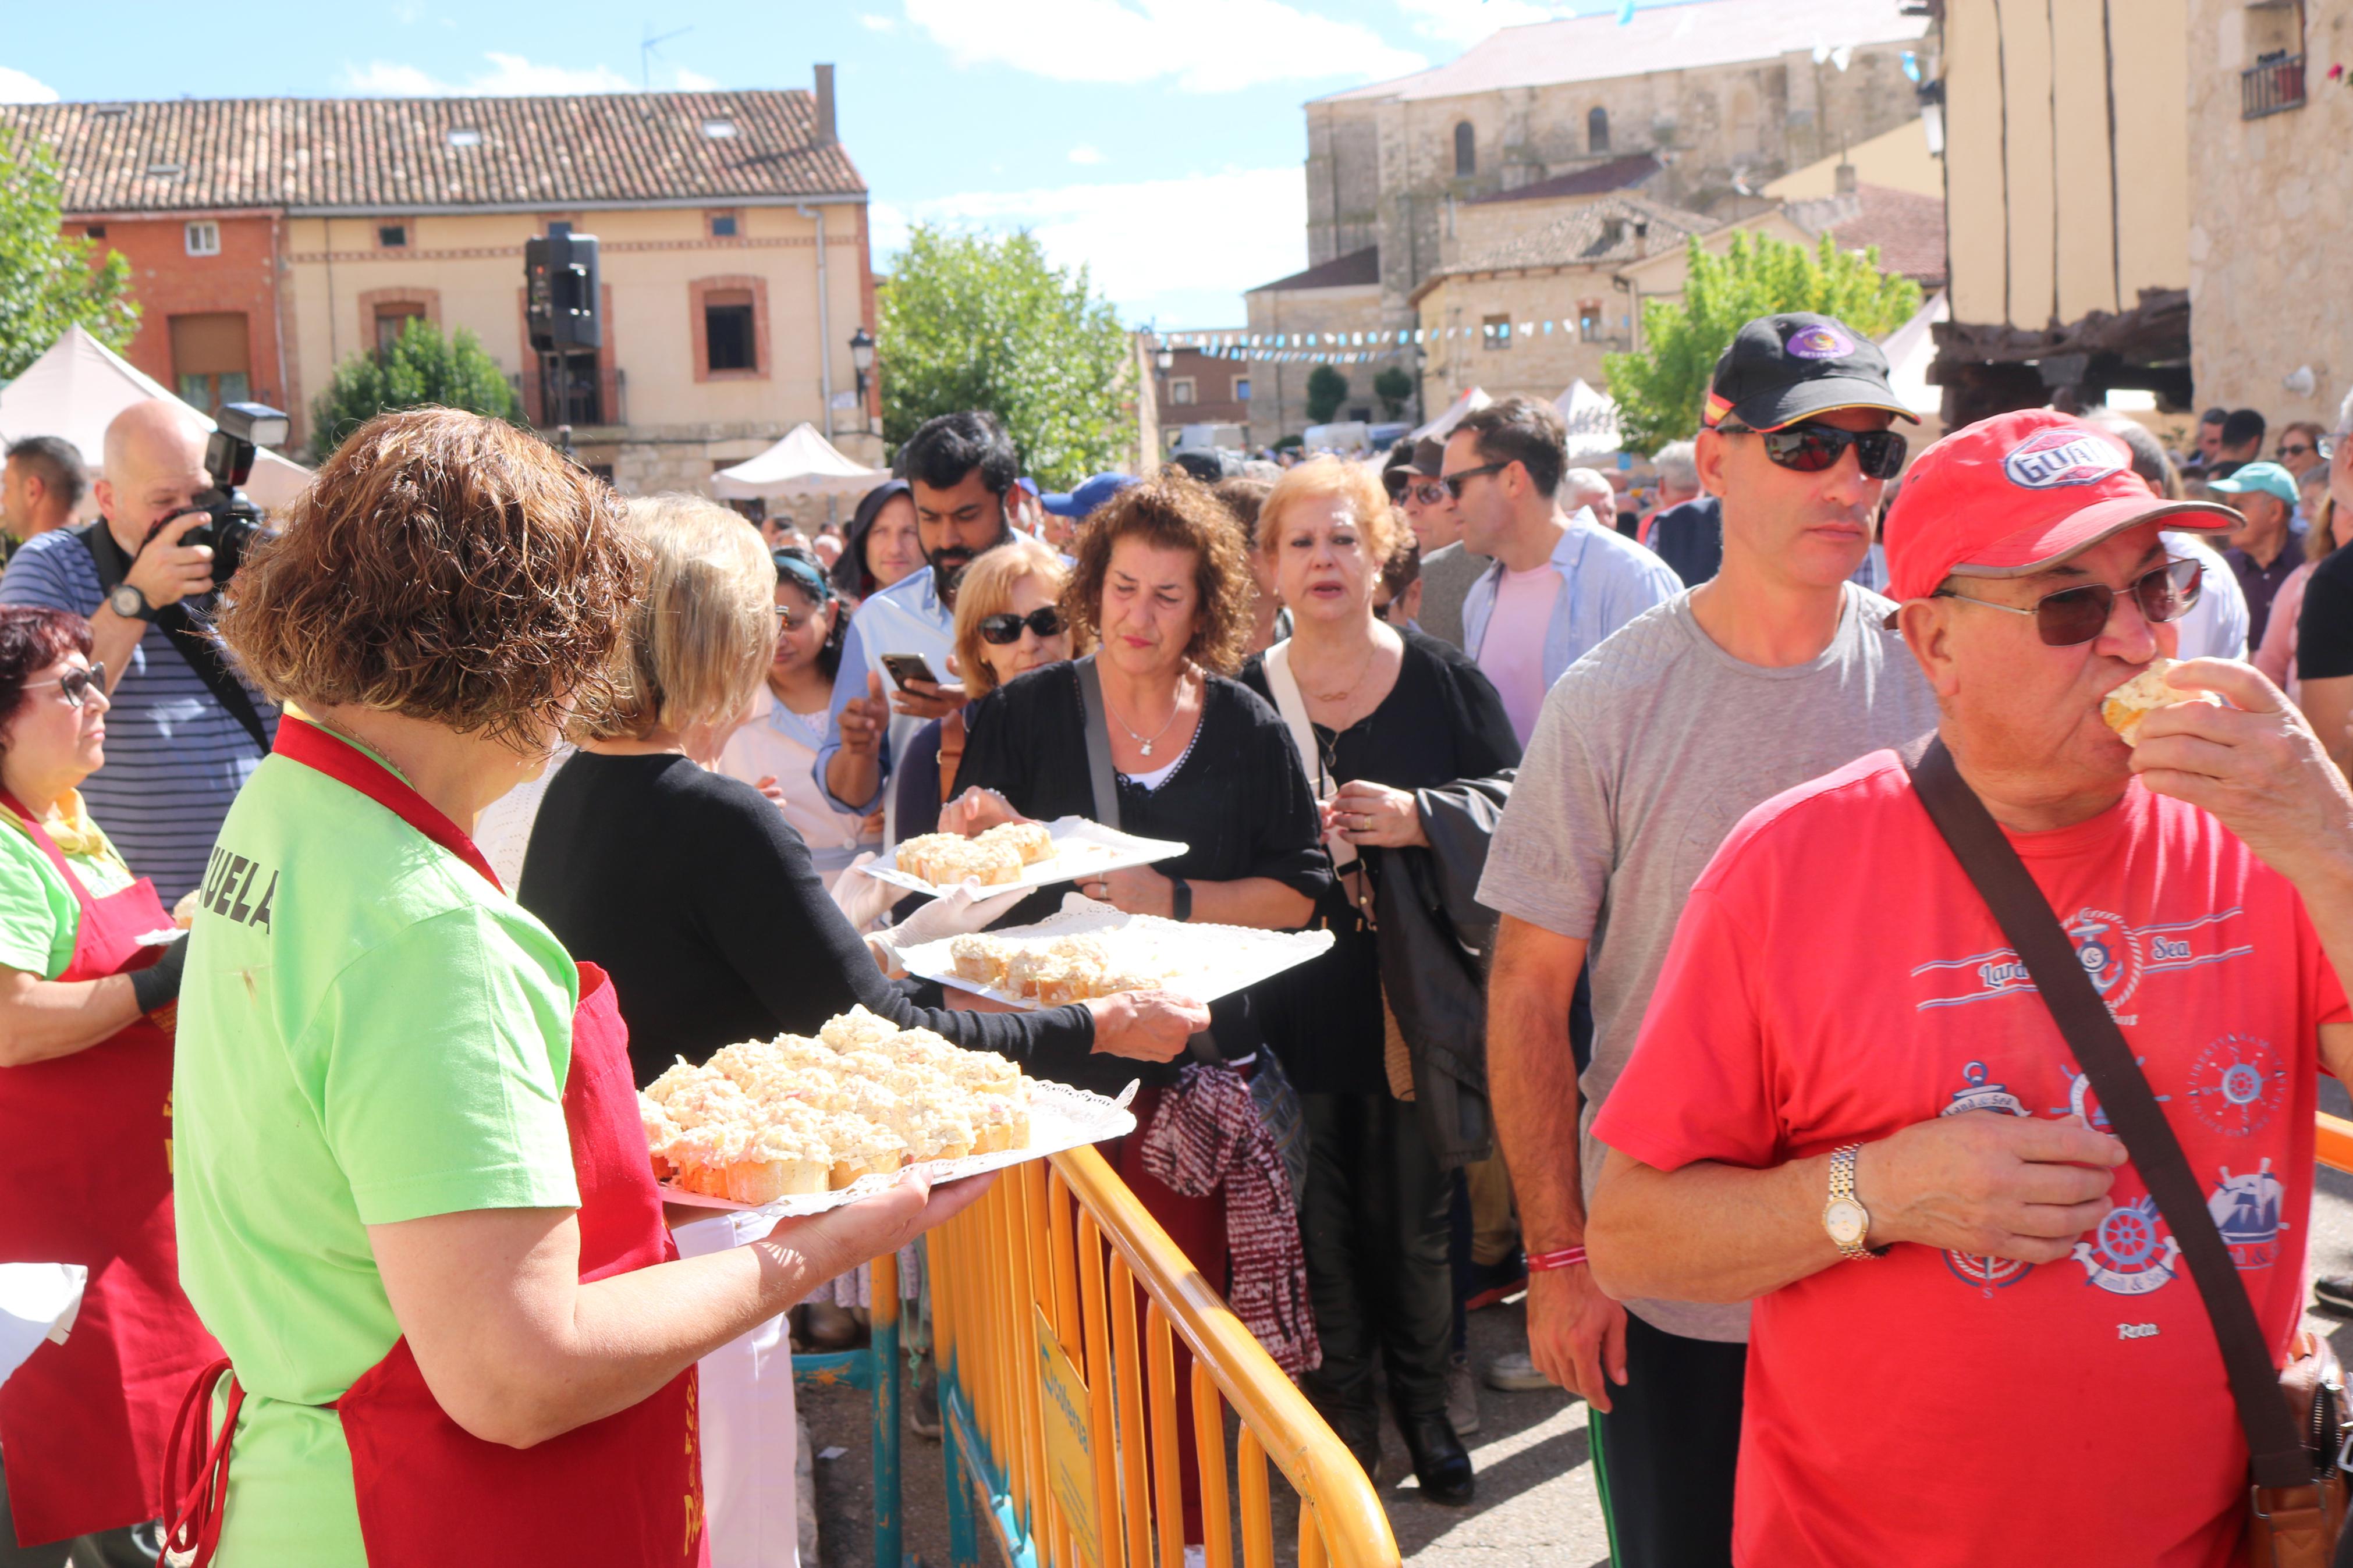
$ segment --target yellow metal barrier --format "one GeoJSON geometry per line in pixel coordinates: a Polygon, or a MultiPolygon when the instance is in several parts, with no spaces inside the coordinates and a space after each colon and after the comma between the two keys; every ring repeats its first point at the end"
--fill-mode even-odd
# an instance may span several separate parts
{"type": "Polygon", "coordinates": [[[984,1521],[1016,1568],[1181,1568],[1185,1542],[1176,1346],[1189,1351],[1195,1470],[1208,1568],[1235,1568],[1232,1500],[1238,1493],[1242,1568],[1272,1568],[1274,1535],[1267,1461],[1278,1467],[1300,1498],[1297,1557],[1301,1568],[1390,1568],[1400,1557],[1377,1494],[1351,1454],[1099,1154],[1085,1147],[1006,1170],[988,1195],[929,1237],[934,1331],[945,1434],[951,1560],[960,1568],[979,1564],[984,1521]],[[1241,1426],[1229,1479],[1224,1415],[1230,1407],[1241,1426]]]}

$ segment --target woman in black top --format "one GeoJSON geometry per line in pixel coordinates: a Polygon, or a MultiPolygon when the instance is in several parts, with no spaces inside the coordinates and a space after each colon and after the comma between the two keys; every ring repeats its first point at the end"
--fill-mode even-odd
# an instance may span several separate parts
{"type": "Polygon", "coordinates": [[[1468,1501],[1472,1466],[1444,1413],[1452,1307],[1448,1250],[1451,1179],[1433,1158],[1413,1106],[1399,1099],[1410,1072],[1388,1051],[1378,946],[1370,919],[1384,853],[1427,844],[1414,792],[1515,768],[1520,750],[1498,694],[1473,662],[1451,645],[1383,623],[1373,609],[1383,565],[1400,533],[1377,479],[1356,466],[1323,458],[1286,472],[1263,506],[1259,539],[1294,618],[1293,635],[1246,666],[1242,680],[1312,733],[1314,784],[1341,875],[1318,905],[1319,923],[1335,934],[1332,951],[1282,976],[1272,1004],[1275,1046],[1302,1097],[1311,1141],[1303,1233],[1324,1363],[1302,1384],[1360,1456],[1377,1457],[1378,1418],[1373,1401],[1373,1354],[1383,1353],[1392,1405],[1425,1492],[1437,1501],[1468,1501]]]}
{"type": "MultiPolygon", "coordinates": [[[[1236,664],[1250,627],[1250,584],[1241,542],[1230,519],[1203,488],[1175,474],[1129,487],[1091,516],[1077,542],[1078,560],[1062,607],[1081,639],[1093,638],[1123,830],[1186,843],[1187,853],[1167,861],[1088,878],[1080,890],[1131,912],[1270,930],[1303,926],[1329,885],[1313,798],[1281,722],[1261,700],[1219,672],[1236,664]]],[[[1078,665],[1062,663],[1021,675],[967,709],[967,744],[959,777],[969,786],[942,815],[944,828],[971,833],[1008,816],[1096,817],[1078,665]]],[[[1217,1290],[1229,1283],[1224,1190],[1184,1195],[1159,1182],[1145,1166],[1140,1135],[1104,1152],[1125,1182],[1217,1290]]],[[[1195,1047],[1248,1076],[1265,1040],[1254,987],[1211,1003],[1209,1034],[1195,1047]]],[[[1202,1540],[1186,1352],[1177,1350],[1178,1437],[1187,1541],[1202,1540]]],[[[1134,1070],[1134,1064],[1100,1062],[1089,1086],[1108,1089],[1133,1076],[1146,1081],[1134,1106],[1140,1128],[1150,1128],[1174,1068],[1134,1070]]],[[[1062,887],[1026,900],[1007,921],[1031,921],[1059,907],[1062,887]]]]}
{"type": "Polygon", "coordinates": [[[862,942],[820,884],[806,846],[775,805],[750,785],[702,769],[694,757],[715,753],[726,716],[740,713],[766,666],[775,569],[754,531],[726,509],[681,497],[632,505],[631,522],[653,556],[625,648],[620,700],[550,784],[533,827],[518,897],[574,953],[611,973],[640,1086],[681,1056],[698,1063],[722,1045],[787,1033],[814,1034],[828,1018],[860,1004],[903,1026],[926,1026],[961,1045],[1024,1059],[1040,1076],[1067,1079],[1096,1051],[1166,1061],[1204,1015],[1152,994],[1124,995],[1045,1012],[994,1015],[918,1005],[912,986],[885,978],[877,959],[889,957],[889,936],[862,942]]]}

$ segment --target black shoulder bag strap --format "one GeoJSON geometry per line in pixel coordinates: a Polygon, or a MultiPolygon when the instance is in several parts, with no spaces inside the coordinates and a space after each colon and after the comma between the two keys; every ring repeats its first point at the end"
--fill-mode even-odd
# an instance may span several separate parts
{"type": "Polygon", "coordinates": [[[2212,1322],[2258,1486],[2279,1489],[2310,1486],[2314,1479],[2311,1458],[2280,1388],[2279,1378],[2253,1309],[2207,1206],[2202,1190],[2118,1026],[2096,991],[2047,900],[1985,806],[1960,775],[1942,740],[1931,736],[1924,747],[1907,748],[1904,759],[1916,794],[2026,969],[2166,1219],[2212,1322]]]}
{"type": "Polygon", "coordinates": [[[1085,739],[1096,820],[1103,826],[1118,830],[1121,826],[1117,781],[1111,752],[1106,708],[1094,656],[1090,655],[1074,662],[1084,714],[1085,739]]]}
{"type": "MultiPolygon", "coordinates": [[[[248,731],[265,758],[272,748],[269,735],[245,687],[229,669],[217,643],[193,618],[184,600],[156,609],[154,619],[217,701],[248,731]]],[[[96,569],[103,599],[123,582],[130,565],[102,518],[72,530],[90,553],[96,569]]]]}

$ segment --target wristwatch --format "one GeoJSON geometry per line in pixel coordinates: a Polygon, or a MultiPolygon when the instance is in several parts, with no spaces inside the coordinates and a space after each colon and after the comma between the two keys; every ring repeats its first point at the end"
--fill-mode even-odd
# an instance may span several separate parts
{"type": "Polygon", "coordinates": [[[1850,1260],[1865,1260],[1881,1257],[1886,1248],[1873,1249],[1865,1245],[1871,1222],[1869,1214],[1855,1195],[1854,1178],[1861,1143],[1841,1146],[1832,1153],[1829,1169],[1829,1195],[1823,1214],[1823,1226],[1842,1255],[1850,1260]]]}
{"type": "Polygon", "coordinates": [[[1179,922],[1189,921],[1192,912],[1193,890],[1188,881],[1182,878],[1171,877],[1171,918],[1179,922]]]}
{"type": "Polygon", "coordinates": [[[126,583],[114,587],[108,598],[108,605],[117,616],[126,619],[154,620],[156,611],[140,589],[126,583]]]}

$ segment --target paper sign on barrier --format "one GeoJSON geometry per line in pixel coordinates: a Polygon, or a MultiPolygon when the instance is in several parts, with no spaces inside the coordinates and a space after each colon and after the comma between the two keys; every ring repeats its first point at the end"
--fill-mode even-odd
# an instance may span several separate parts
{"type": "Polygon", "coordinates": [[[1050,1489],[1086,1562],[1100,1566],[1103,1560],[1100,1513],[1092,1435],[1088,1426],[1089,1394],[1083,1379],[1054,1333],[1042,1310],[1034,1308],[1039,1368],[1045,1455],[1050,1489]]]}

